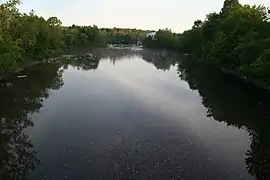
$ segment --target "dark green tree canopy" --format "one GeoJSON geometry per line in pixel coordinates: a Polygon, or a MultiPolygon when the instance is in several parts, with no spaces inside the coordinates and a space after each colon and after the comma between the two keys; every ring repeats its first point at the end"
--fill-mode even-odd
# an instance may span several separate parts
{"type": "Polygon", "coordinates": [[[50,27],[61,27],[62,25],[61,19],[60,21],[57,17],[51,17],[49,18],[48,18],[47,22],[50,27]]]}
{"type": "Polygon", "coordinates": [[[203,22],[201,20],[198,20],[194,21],[194,27],[198,27],[197,28],[201,26],[203,22]]]}
{"type": "Polygon", "coordinates": [[[223,7],[221,11],[224,13],[226,13],[231,10],[235,7],[239,6],[240,4],[238,0],[225,0],[224,3],[223,7]]]}
{"type": "Polygon", "coordinates": [[[270,43],[270,32],[269,9],[262,5],[258,6],[241,5],[238,0],[225,0],[224,5],[219,12],[207,14],[205,21],[196,20],[192,28],[178,35],[164,31],[158,31],[155,38],[147,38],[144,42],[145,47],[155,48],[179,49],[186,53],[190,53],[207,62],[219,67],[227,69],[243,76],[246,78],[251,78],[270,84],[270,61],[269,57],[270,43]]]}

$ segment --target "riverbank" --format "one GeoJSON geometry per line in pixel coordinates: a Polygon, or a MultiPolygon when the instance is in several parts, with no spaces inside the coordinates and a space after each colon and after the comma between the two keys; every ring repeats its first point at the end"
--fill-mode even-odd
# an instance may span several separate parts
{"type": "Polygon", "coordinates": [[[234,71],[223,68],[221,68],[221,71],[224,73],[232,75],[243,80],[244,82],[249,83],[250,83],[264,89],[270,90],[270,84],[259,80],[259,79],[254,78],[246,76],[243,75],[243,74],[235,72],[234,71]]]}
{"type": "Polygon", "coordinates": [[[87,53],[89,52],[89,47],[87,47],[87,50],[85,49],[84,48],[82,52],[79,52],[75,50],[77,48],[70,49],[66,52],[62,54],[58,54],[57,56],[37,61],[31,60],[22,61],[22,63],[18,64],[16,68],[11,68],[1,73],[0,74],[0,80],[6,79],[5,78],[15,74],[18,74],[24,71],[25,69],[34,67],[35,66],[46,63],[51,63],[59,60],[62,58],[66,59],[75,58],[81,59],[81,58],[85,57],[89,59],[90,58],[96,58],[91,53],[87,53]]]}
{"type": "Polygon", "coordinates": [[[26,63],[23,64],[25,65],[19,65],[18,68],[8,70],[3,73],[0,74],[0,80],[2,80],[11,75],[19,73],[23,71],[28,68],[30,68],[34,66],[38,65],[45,62],[46,61],[30,61],[26,63]]]}
{"type": "Polygon", "coordinates": [[[185,53],[184,55],[187,57],[189,57],[195,60],[206,64],[214,67],[219,69],[224,73],[235,77],[240,79],[246,83],[249,83],[254,85],[260,88],[270,90],[270,83],[264,82],[256,78],[251,77],[247,76],[242,73],[238,72],[233,72],[235,71],[231,70],[221,67],[213,65],[213,64],[203,60],[201,60],[197,57],[193,55],[185,53]]]}

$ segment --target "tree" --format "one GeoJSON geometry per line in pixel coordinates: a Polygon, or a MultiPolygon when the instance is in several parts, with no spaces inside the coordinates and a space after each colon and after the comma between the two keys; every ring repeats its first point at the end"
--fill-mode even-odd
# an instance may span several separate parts
{"type": "Polygon", "coordinates": [[[237,0],[225,0],[223,6],[222,10],[220,11],[223,13],[227,13],[233,9],[234,8],[240,5],[239,1],[237,0]]]}
{"type": "Polygon", "coordinates": [[[256,6],[242,5],[236,0],[225,0],[223,7],[219,13],[212,13],[207,16],[204,22],[200,22],[199,20],[195,21],[193,28],[180,35],[179,46],[182,51],[194,54],[203,60],[220,67],[228,69],[241,74],[247,77],[256,77],[263,81],[270,82],[268,74],[268,58],[268,51],[270,44],[270,26],[268,9],[263,6],[256,6]]]}
{"type": "Polygon", "coordinates": [[[37,16],[33,10],[28,14],[19,12],[17,6],[21,2],[18,0],[10,0],[0,5],[0,73],[19,67],[21,63],[24,64],[25,59],[40,60],[48,57],[55,56],[72,47],[73,46],[84,45],[99,46],[103,46],[106,44],[106,40],[105,36],[97,26],[80,26],[62,27],[62,22],[56,17],[51,17],[46,20],[42,17],[37,16]]]}
{"type": "Polygon", "coordinates": [[[47,22],[50,27],[61,27],[62,23],[61,20],[60,20],[56,17],[51,17],[49,18],[48,18],[47,22]]]}
{"type": "Polygon", "coordinates": [[[173,50],[177,50],[178,48],[178,42],[179,38],[178,34],[173,33],[170,29],[163,29],[165,30],[161,30],[157,31],[154,37],[155,38],[150,37],[146,37],[143,42],[144,47],[148,48],[152,48],[161,49],[165,48],[173,50]]]}
{"type": "Polygon", "coordinates": [[[194,21],[194,26],[192,27],[198,28],[202,25],[202,21],[201,20],[198,20],[194,21]]]}

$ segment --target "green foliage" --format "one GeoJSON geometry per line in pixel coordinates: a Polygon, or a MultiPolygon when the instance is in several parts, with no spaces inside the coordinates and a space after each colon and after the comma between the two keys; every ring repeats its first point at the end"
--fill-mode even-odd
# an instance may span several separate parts
{"type": "Polygon", "coordinates": [[[270,76],[270,49],[268,49],[264,51],[261,56],[256,59],[256,61],[255,61],[251,64],[252,70],[254,74],[255,75],[260,76],[264,78],[267,78],[267,80],[270,76]]]}
{"type": "Polygon", "coordinates": [[[63,44],[62,37],[62,31],[60,26],[60,22],[56,17],[49,18],[47,22],[44,18],[36,16],[33,11],[28,14],[20,14],[16,6],[20,3],[16,0],[11,0],[7,2],[0,5],[0,59],[0,72],[10,69],[15,68],[21,63],[23,59],[27,59],[30,58],[34,60],[53,55],[61,51],[61,44],[63,44]]]}
{"type": "Polygon", "coordinates": [[[50,17],[47,21],[48,25],[51,27],[61,27],[62,23],[61,20],[60,20],[56,17],[50,17]]]}
{"type": "Polygon", "coordinates": [[[143,43],[144,47],[149,48],[179,50],[192,54],[214,65],[241,73],[245,76],[259,77],[267,81],[268,74],[267,72],[268,50],[270,46],[270,33],[269,10],[263,6],[256,6],[242,5],[236,0],[225,0],[223,7],[219,13],[212,13],[207,15],[205,20],[195,20],[193,28],[180,34],[176,34],[167,29],[157,31],[154,36],[146,36],[152,31],[144,31],[139,29],[107,28],[100,29],[96,26],[77,26],[63,27],[61,21],[56,17],[51,17],[46,20],[42,17],[37,16],[33,11],[28,14],[23,14],[19,12],[16,6],[21,2],[18,0],[10,0],[0,5],[0,73],[10,69],[15,68],[26,59],[32,59],[37,60],[56,55],[75,46],[97,46],[102,47],[108,43],[117,44],[138,44],[143,43]]]}
{"type": "Polygon", "coordinates": [[[230,11],[231,11],[235,8],[240,5],[239,1],[237,0],[225,0],[223,7],[221,11],[223,13],[230,13],[230,11]]]}
{"type": "Polygon", "coordinates": [[[138,29],[117,28],[115,28],[111,29],[107,28],[102,28],[101,31],[103,31],[106,36],[107,42],[107,43],[112,44],[138,44],[143,41],[144,37],[145,38],[149,31],[146,31],[138,29]]]}
{"type": "Polygon", "coordinates": [[[66,28],[62,26],[62,22],[56,17],[51,17],[47,19],[38,16],[32,11],[28,14],[23,14],[18,11],[17,6],[21,1],[15,0],[10,0],[0,5],[0,74],[11,69],[16,68],[22,64],[28,59],[35,60],[41,60],[45,58],[57,55],[71,47],[80,45],[103,46],[106,44],[106,38],[102,31],[96,26],[73,26],[66,28]]]}
{"type": "Polygon", "coordinates": [[[0,33],[0,72],[5,70],[6,69],[10,67],[15,67],[16,65],[16,59],[20,57],[20,53],[21,49],[18,47],[18,43],[16,41],[14,42],[9,35],[1,35],[1,31],[0,33]]]}
{"type": "Polygon", "coordinates": [[[202,25],[202,21],[201,20],[197,20],[195,21],[194,22],[194,26],[192,27],[197,28],[198,28],[202,25]]]}
{"type": "Polygon", "coordinates": [[[212,13],[207,15],[205,21],[197,20],[195,21],[192,29],[186,31],[179,35],[176,35],[167,30],[159,30],[154,38],[148,37],[144,42],[145,47],[154,48],[179,49],[183,52],[192,54],[198,57],[202,60],[223,68],[239,73],[247,77],[255,77],[267,82],[270,83],[270,68],[268,64],[270,61],[269,55],[270,39],[270,31],[269,10],[263,6],[256,6],[242,5],[236,0],[225,0],[223,7],[219,13],[212,13]]]}
{"type": "Polygon", "coordinates": [[[101,46],[101,47],[106,45],[105,37],[101,30],[96,26],[79,26],[71,25],[73,26],[64,29],[64,39],[65,43],[68,47],[84,45],[97,46],[101,46]]]}
{"type": "MultiPolygon", "coordinates": [[[[270,42],[270,24],[267,20],[268,12],[266,8],[262,6],[252,6],[246,5],[244,6],[240,5],[238,1],[229,1],[225,0],[224,6],[219,14],[216,13],[208,15],[206,19],[199,28],[196,27],[184,33],[182,37],[181,44],[182,50],[192,53],[206,61],[221,67],[232,70],[236,72],[241,73],[245,76],[255,76],[260,71],[254,70],[254,62],[258,61],[258,59],[262,60],[261,57],[265,50],[269,48],[270,42]]],[[[266,75],[266,68],[263,73],[266,75]]]]}
{"type": "Polygon", "coordinates": [[[156,34],[152,36],[148,36],[144,39],[143,43],[144,47],[149,48],[160,49],[164,48],[173,50],[177,50],[178,49],[179,39],[179,35],[178,35],[174,33],[171,30],[167,29],[163,29],[165,30],[160,30],[156,32],[156,34]]]}

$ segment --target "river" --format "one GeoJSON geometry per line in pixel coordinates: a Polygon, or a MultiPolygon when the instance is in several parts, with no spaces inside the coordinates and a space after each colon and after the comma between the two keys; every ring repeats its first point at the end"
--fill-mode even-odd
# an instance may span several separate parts
{"type": "Polygon", "coordinates": [[[0,81],[0,100],[1,135],[0,148],[0,179],[7,180],[19,179],[43,180],[59,180],[63,179],[80,180],[111,180],[126,179],[141,180],[146,179],[163,180],[190,179],[194,180],[209,179],[230,180],[239,179],[270,179],[270,108],[270,97],[269,93],[223,73],[218,70],[179,54],[166,51],[155,51],[135,49],[100,49],[92,50],[95,59],[67,57],[48,63],[29,68],[19,74],[28,76],[19,79],[17,74],[0,81]]]}

